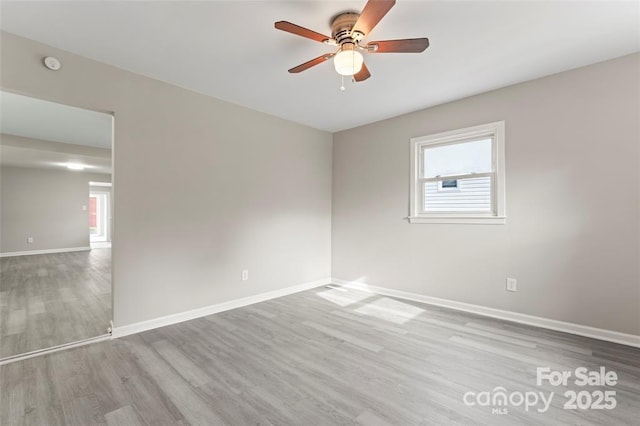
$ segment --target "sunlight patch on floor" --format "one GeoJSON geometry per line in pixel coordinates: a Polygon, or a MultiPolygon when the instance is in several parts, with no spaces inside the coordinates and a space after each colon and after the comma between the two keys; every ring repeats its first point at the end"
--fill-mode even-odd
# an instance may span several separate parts
{"type": "Polygon", "coordinates": [[[373,296],[373,293],[362,291],[337,287],[333,287],[317,293],[316,294],[320,297],[326,300],[343,307],[356,303],[373,296]]]}
{"type": "Polygon", "coordinates": [[[356,313],[371,316],[395,323],[402,324],[412,319],[424,312],[424,310],[413,305],[405,303],[393,299],[382,297],[355,310],[356,313]]]}

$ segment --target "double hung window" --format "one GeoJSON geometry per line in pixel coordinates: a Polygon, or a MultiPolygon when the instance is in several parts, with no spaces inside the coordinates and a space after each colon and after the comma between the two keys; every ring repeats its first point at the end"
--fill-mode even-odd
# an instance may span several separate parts
{"type": "Polygon", "coordinates": [[[505,182],[504,163],[505,159],[504,120],[483,125],[411,139],[411,210],[409,219],[411,223],[471,223],[504,224],[506,219],[505,214],[505,182]]]}

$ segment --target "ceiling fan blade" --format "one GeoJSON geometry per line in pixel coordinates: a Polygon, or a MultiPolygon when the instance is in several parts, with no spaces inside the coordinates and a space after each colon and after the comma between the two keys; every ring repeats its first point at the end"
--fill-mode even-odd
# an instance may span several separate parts
{"type": "Polygon", "coordinates": [[[353,28],[353,31],[357,31],[367,35],[380,21],[395,4],[395,0],[369,0],[353,28]]]}
{"type": "Polygon", "coordinates": [[[369,78],[371,75],[368,69],[364,63],[363,64],[361,70],[353,76],[354,80],[357,82],[363,81],[369,78]]]}
{"type": "Polygon", "coordinates": [[[324,62],[329,59],[336,55],[334,53],[328,53],[315,58],[288,70],[289,73],[299,73],[308,69],[314,66],[324,62]]]}
{"type": "Polygon", "coordinates": [[[417,38],[415,39],[387,40],[388,41],[375,41],[369,42],[366,46],[369,52],[374,53],[417,53],[422,52],[429,46],[429,42],[428,38],[417,38]]]}
{"type": "Polygon", "coordinates": [[[308,29],[286,21],[279,21],[274,24],[275,28],[283,31],[291,33],[296,35],[314,40],[319,42],[323,42],[329,39],[329,37],[324,35],[308,29]]]}

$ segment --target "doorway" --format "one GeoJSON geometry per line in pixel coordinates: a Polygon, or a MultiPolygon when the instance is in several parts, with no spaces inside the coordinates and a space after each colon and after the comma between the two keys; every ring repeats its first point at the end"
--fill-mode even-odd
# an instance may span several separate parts
{"type": "Polygon", "coordinates": [[[108,338],[112,317],[111,235],[112,231],[112,169],[113,115],[69,106],[2,91],[0,95],[0,179],[2,186],[0,193],[0,352],[0,365],[61,347],[108,338]]]}
{"type": "Polygon", "coordinates": [[[104,183],[90,182],[90,187],[88,207],[89,213],[89,235],[92,248],[106,248],[111,246],[111,215],[110,188],[104,183]]]}

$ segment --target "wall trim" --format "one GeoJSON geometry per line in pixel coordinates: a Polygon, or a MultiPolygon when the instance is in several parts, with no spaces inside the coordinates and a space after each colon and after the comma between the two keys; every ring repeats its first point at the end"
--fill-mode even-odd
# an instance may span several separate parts
{"type": "Polygon", "coordinates": [[[332,283],[331,277],[322,279],[255,295],[228,301],[191,310],[165,316],[153,319],[113,328],[112,333],[112,338],[118,338],[133,334],[190,320],[226,311],[254,304],[300,292],[304,291],[332,283]]]}
{"type": "Polygon", "coordinates": [[[51,347],[20,354],[0,359],[0,366],[32,358],[57,352],[69,349],[87,345],[94,343],[110,340],[112,335],[106,334],[69,343],[58,345],[51,347]]]}
{"type": "Polygon", "coordinates": [[[31,255],[59,253],[69,252],[86,251],[91,250],[91,247],[87,246],[85,247],[79,247],[65,248],[53,249],[35,250],[14,252],[10,252],[0,253],[0,258],[5,257],[9,257],[31,255]]]}
{"type": "Polygon", "coordinates": [[[629,334],[572,323],[504,310],[439,298],[387,288],[369,285],[362,282],[345,280],[333,278],[332,283],[349,288],[367,291],[374,293],[452,309],[456,310],[533,326],[616,343],[640,348],[640,335],[629,334]]]}

